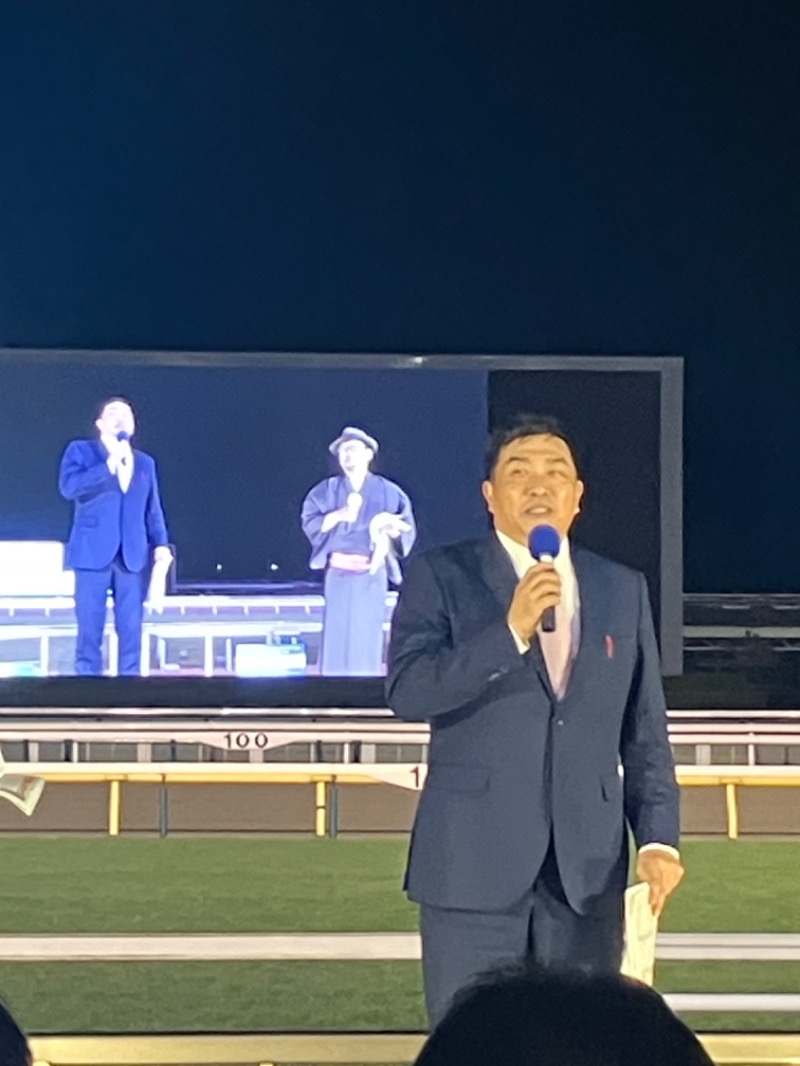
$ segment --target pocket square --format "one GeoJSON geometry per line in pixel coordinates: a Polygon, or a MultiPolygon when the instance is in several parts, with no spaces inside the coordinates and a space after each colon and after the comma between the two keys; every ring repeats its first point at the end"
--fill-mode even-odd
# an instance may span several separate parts
{"type": "Polygon", "coordinates": [[[608,659],[613,659],[615,652],[615,645],[614,640],[612,636],[606,633],[605,640],[605,644],[606,654],[608,659]]]}

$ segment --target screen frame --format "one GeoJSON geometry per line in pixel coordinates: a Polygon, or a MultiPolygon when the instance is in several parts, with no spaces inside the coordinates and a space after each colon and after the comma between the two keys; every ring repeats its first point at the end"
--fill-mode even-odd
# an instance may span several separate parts
{"type": "MultiPolygon", "coordinates": [[[[684,360],[682,356],[622,355],[504,354],[465,353],[443,354],[198,350],[45,348],[0,347],[0,365],[14,363],[195,368],[329,369],[426,371],[469,370],[488,372],[501,370],[530,371],[576,371],[598,373],[638,372],[659,375],[660,541],[660,612],[659,635],[663,675],[672,676],[683,674],[683,448],[684,360]]],[[[0,706],[4,705],[5,682],[0,682],[0,706]]]]}

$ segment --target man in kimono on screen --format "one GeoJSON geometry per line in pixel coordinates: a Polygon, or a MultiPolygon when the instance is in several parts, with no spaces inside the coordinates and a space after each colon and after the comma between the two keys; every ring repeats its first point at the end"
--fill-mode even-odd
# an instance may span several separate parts
{"type": "Polygon", "coordinates": [[[410,499],[397,484],[369,470],[379,447],[377,440],[359,428],[347,427],[329,446],[330,453],[337,458],[342,473],[323,480],[308,492],[302,507],[302,529],[312,545],[310,569],[325,569],[325,598],[320,673],[327,676],[379,676],[383,671],[385,601],[389,583],[401,583],[399,560],[409,553],[417,535],[410,499]]]}

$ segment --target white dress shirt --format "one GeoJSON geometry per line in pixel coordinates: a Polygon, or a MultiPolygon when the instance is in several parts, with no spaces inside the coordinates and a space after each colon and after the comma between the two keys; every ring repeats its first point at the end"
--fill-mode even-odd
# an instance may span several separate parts
{"type": "MultiPolygon", "coordinates": [[[[552,562],[562,582],[562,601],[556,608],[556,627],[553,633],[545,633],[538,626],[537,635],[553,690],[559,700],[563,699],[566,693],[572,666],[580,644],[580,591],[571,556],[569,540],[565,537],[561,542],[560,551],[552,562]]],[[[527,546],[521,544],[497,530],[496,535],[510,558],[516,574],[519,579],[536,563],[527,546]]],[[[661,850],[678,859],[679,851],[669,845],[652,842],[642,846],[638,851],[661,850]]],[[[520,654],[526,653],[530,646],[509,624],[510,631],[520,654]]]]}

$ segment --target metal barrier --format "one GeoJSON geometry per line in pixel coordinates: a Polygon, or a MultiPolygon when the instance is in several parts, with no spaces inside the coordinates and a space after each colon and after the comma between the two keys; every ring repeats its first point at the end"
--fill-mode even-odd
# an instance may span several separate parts
{"type": "MultiPolygon", "coordinates": [[[[7,773],[33,773],[47,782],[62,784],[91,784],[104,783],[108,785],[108,835],[120,836],[122,820],[122,784],[159,784],[164,790],[173,785],[249,784],[294,785],[314,785],[314,835],[335,837],[338,833],[337,787],[342,785],[386,784],[412,791],[420,791],[428,771],[426,764],[317,764],[311,768],[306,764],[206,764],[102,764],[23,763],[6,765],[7,773]]],[[[679,766],[677,770],[678,783],[683,787],[725,787],[728,837],[736,840],[739,835],[738,790],[743,787],[800,787],[800,767],[739,767],[718,771],[702,766],[679,766]]],[[[166,801],[160,804],[161,833],[167,836],[166,801]]]]}
{"type": "MultiPolygon", "coordinates": [[[[418,962],[422,956],[419,933],[338,933],[230,933],[47,934],[5,934],[0,941],[0,962],[183,962],[323,961],[328,962],[418,962]]],[[[655,957],[659,961],[764,961],[769,962],[800,961],[800,934],[726,933],[659,933],[655,957]]],[[[800,1010],[800,996],[794,995],[795,1009],[800,1010]]],[[[689,994],[693,1004],[698,995],[689,994]]]]}
{"type": "MultiPolygon", "coordinates": [[[[420,753],[405,757],[424,759],[430,734],[428,724],[400,722],[386,709],[307,708],[203,709],[162,708],[157,711],[132,708],[100,711],[69,708],[49,707],[0,710],[0,745],[23,742],[29,765],[24,773],[35,773],[41,743],[62,744],[65,762],[92,761],[92,744],[135,744],[137,764],[159,761],[153,745],[184,744],[204,748],[223,753],[247,753],[253,762],[264,762],[264,754],[291,744],[306,744],[310,763],[323,762],[322,745],[340,745],[342,751],[333,757],[336,762],[361,764],[380,760],[380,752],[387,746],[416,746],[420,753]]],[[[792,758],[800,760],[800,711],[723,711],[670,710],[669,735],[673,747],[693,748],[693,758],[682,751],[679,761],[711,766],[715,747],[740,760],[736,765],[782,765],[792,758]]]]}
{"type": "MultiPolygon", "coordinates": [[[[35,1063],[41,1066],[252,1066],[268,1066],[279,1063],[362,1064],[412,1063],[424,1041],[424,1035],[416,1033],[342,1033],[286,1034],[277,1033],[253,1035],[221,1035],[42,1036],[31,1040],[35,1063]]],[[[791,1066],[800,1058],[800,1036],[792,1034],[768,1035],[721,1034],[701,1035],[700,1039],[717,1066],[791,1066]]]]}

